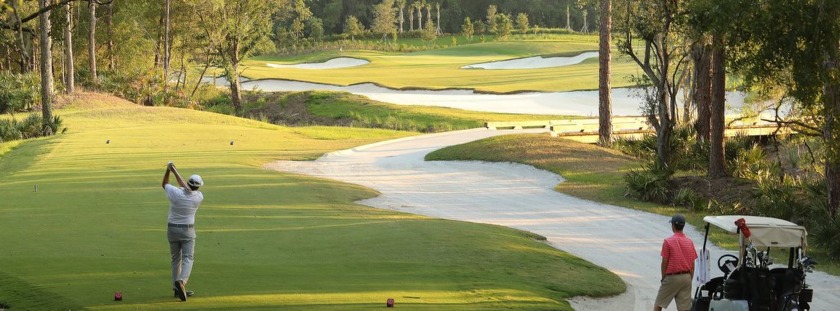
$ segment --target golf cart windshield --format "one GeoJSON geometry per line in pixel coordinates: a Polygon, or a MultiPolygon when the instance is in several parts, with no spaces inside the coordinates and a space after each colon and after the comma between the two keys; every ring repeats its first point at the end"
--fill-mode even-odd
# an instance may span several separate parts
{"type": "Polygon", "coordinates": [[[704,217],[704,221],[731,233],[738,233],[738,228],[734,222],[742,217],[752,233],[751,240],[752,244],[757,247],[804,247],[806,243],[806,239],[807,233],[804,227],[800,226],[788,221],[774,218],[755,216],[727,215],[723,216],[708,216],[704,217]]]}

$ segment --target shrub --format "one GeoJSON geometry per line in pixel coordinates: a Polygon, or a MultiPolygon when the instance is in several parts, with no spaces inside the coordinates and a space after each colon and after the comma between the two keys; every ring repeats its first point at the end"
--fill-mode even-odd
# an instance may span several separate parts
{"type": "Polygon", "coordinates": [[[22,139],[22,135],[20,131],[16,128],[16,123],[14,120],[0,119],[0,142],[10,141],[22,139]]]}
{"type": "Polygon", "coordinates": [[[21,133],[23,139],[35,138],[43,135],[42,126],[42,117],[38,114],[34,113],[29,115],[22,121],[17,123],[17,128],[21,133]]]}
{"type": "Polygon", "coordinates": [[[673,171],[663,168],[659,168],[652,164],[651,164],[640,170],[630,170],[624,177],[626,187],[625,196],[631,196],[646,201],[661,203],[668,203],[670,193],[668,180],[673,173],[673,171]]]}
{"type": "Polygon", "coordinates": [[[808,228],[813,237],[814,243],[818,246],[825,249],[828,254],[833,258],[836,259],[840,258],[840,217],[832,217],[827,213],[825,208],[823,208],[823,217],[814,217],[813,222],[808,228]]]}
{"type": "Polygon", "coordinates": [[[36,102],[40,101],[39,94],[40,86],[38,77],[35,73],[17,74],[4,71],[0,73],[0,113],[14,112],[28,110],[32,108],[36,102]]]}
{"type": "MultiPolygon", "coordinates": [[[[42,115],[33,112],[20,122],[13,119],[9,120],[0,120],[0,142],[41,137],[45,135],[43,128],[42,115]]],[[[66,132],[66,128],[62,127],[63,121],[59,116],[54,116],[53,120],[47,124],[53,133],[61,133],[66,132]]]]}
{"type": "Polygon", "coordinates": [[[763,149],[757,144],[753,144],[745,149],[733,149],[732,153],[734,154],[728,162],[727,168],[728,167],[732,176],[750,179],[757,179],[758,174],[767,173],[772,173],[771,166],[766,160],[765,162],[766,155],[763,149]]]}
{"type": "Polygon", "coordinates": [[[674,195],[672,200],[672,204],[676,206],[682,206],[687,208],[692,211],[698,210],[702,207],[706,207],[709,203],[699,194],[692,189],[684,188],[680,188],[674,195]]]}

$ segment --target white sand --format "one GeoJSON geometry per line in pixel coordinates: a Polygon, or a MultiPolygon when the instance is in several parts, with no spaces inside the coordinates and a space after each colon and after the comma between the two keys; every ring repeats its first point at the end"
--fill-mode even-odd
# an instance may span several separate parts
{"type": "MultiPolygon", "coordinates": [[[[331,153],[315,161],[304,162],[282,161],[269,164],[267,168],[328,178],[361,185],[377,190],[381,196],[359,202],[365,205],[448,219],[503,225],[533,232],[547,237],[551,245],[613,271],[626,282],[629,291],[616,297],[601,299],[578,297],[570,301],[576,310],[651,310],[658,286],[660,257],[659,250],[663,239],[671,234],[667,217],[578,199],[553,191],[554,186],[563,180],[560,176],[525,165],[505,163],[465,162],[427,162],[422,159],[429,152],[447,146],[514,132],[477,129],[404,138],[331,153]]],[[[840,278],[817,272],[808,276],[809,283],[816,289],[812,310],[835,310],[840,304],[840,278]]],[[[701,248],[702,234],[692,227],[685,231],[701,248]]],[[[711,249],[713,262],[724,252],[715,247],[711,249]]],[[[712,276],[722,275],[716,268],[712,268],[712,276]]]]}
{"type": "Polygon", "coordinates": [[[367,60],[343,57],[339,57],[320,63],[309,63],[293,64],[289,65],[285,64],[279,64],[267,63],[266,66],[273,68],[283,68],[306,69],[320,70],[323,69],[336,69],[353,67],[365,65],[369,63],[367,60]]]}
{"type": "MultiPolygon", "coordinates": [[[[476,93],[471,90],[396,90],[381,87],[371,83],[366,83],[347,86],[341,86],[286,80],[266,79],[266,80],[242,81],[242,88],[272,92],[309,91],[318,90],[346,92],[364,96],[374,100],[400,105],[413,105],[447,107],[474,111],[508,113],[588,116],[594,117],[598,115],[598,91],[548,92],[533,92],[505,95],[476,93]]],[[[631,116],[640,115],[641,100],[637,97],[633,88],[613,88],[612,93],[612,108],[614,116],[631,116]]],[[[730,114],[737,113],[739,108],[743,105],[745,94],[737,92],[728,92],[727,99],[730,114]]],[[[223,78],[216,78],[215,83],[219,86],[227,86],[227,81],[223,78]]],[[[212,78],[204,78],[208,83],[212,83],[212,78]]]]}
{"type": "Polygon", "coordinates": [[[560,67],[579,64],[588,59],[598,57],[599,53],[597,52],[585,52],[572,57],[551,57],[545,58],[541,56],[515,59],[475,64],[461,67],[464,69],[479,69],[502,70],[525,69],[534,69],[560,67]]]}

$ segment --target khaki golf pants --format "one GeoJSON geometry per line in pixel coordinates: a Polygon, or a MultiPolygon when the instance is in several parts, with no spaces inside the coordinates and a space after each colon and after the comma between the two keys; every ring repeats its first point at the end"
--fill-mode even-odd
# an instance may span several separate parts
{"type": "Polygon", "coordinates": [[[181,227],[174,227],[168,226],[167,235],[170,247],[172,276],[172,282],[178,281],[182,281],[186,284],[190,276],[194,259],[195,231],[194,227],[185,228],[181,227]]]}

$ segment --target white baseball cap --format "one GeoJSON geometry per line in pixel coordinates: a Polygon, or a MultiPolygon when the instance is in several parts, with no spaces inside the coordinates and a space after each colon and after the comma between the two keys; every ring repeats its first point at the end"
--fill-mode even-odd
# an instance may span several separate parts
{"type": "Polygon", "coordinates": [[[198,175],[192,175],[189,177],[188,184],[188,185],[196,187],[204,186],[202,185],[204,184],[202,178],[198,175]]]}

